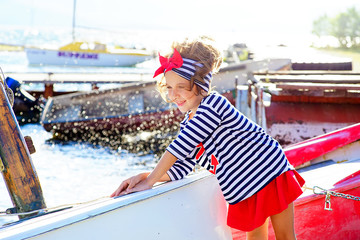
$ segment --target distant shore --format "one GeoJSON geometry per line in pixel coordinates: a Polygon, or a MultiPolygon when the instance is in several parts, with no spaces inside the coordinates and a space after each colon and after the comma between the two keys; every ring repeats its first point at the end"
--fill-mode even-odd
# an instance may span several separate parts
{"type": "Polygon", "coordinates": [[[358,72],[360,72],[360,49],[347,49],[329,48],[319,48],[319,50],[324,52],[335,56],[342,57],[350,58],[352,59],[352,63],[353,71],[358,72]]]}

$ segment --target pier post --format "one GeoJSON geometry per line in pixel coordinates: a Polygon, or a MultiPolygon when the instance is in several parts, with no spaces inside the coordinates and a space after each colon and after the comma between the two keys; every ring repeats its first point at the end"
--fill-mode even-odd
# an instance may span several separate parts
{"type": "Polygon", "coordinates": [[[48,99],[48,98],[53,96],[54,94],[54,87],[52,83],[45,83],[44,98],[48,99]]]}
{"type": "MultiPolygon", "coordinates": [[[[46,208],[39,180],[31,160],[30,154],[16,118],[6,94],[3,81],[0,81],[0,170],[2,174],[13,204],[18,213],[23,213],[46,208]]],[[[20,219],[30,216],[25,214],[19,216],[20,219]]]]}

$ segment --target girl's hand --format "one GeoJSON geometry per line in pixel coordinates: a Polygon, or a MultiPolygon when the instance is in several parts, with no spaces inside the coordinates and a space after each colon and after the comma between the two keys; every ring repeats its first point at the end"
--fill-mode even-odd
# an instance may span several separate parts
{"type": "Polygon", "coordinates": [[[126,194],[137,191],[141,191],[143,190],[150,189],[156,182],[161,181],[169,181],[170,177],[168,176],[167,172],[176,161],[177,159],[176,157],[167,151],[166,151],[158,163],[155,168],[151,173],[149,172],[139,174],[128,179],[122,182],[118,188],[114,193],[109,196],[113,197],[126,194]]]}
{"type": "Polygon", "coordinates": [[[150,189],[153,187],[153,183],[152,185],[148,180],[149,179],[145,179],[141,181],[133,187],[131,188],[128,187],[125,191],[125,195],[126,194],[134,192],[137,192],[145,190],[150,189]]]}
{"type": "MultiPolygon", "coordinates": [[[[147,173],[141,173],[132,177],[129,178],[122,182],[115,192],[110,195],[110,197],[114,197],[130,193],[130,192],[134,192],[132,189],[139,183],[147,178],[147,176],[151,173],[145,172],[147,173]]],[[[141,190],[137,190],[135,191],[139,191],[141,190]]],[[[151,189],[151,186],[150,187],[151,189]]]]}

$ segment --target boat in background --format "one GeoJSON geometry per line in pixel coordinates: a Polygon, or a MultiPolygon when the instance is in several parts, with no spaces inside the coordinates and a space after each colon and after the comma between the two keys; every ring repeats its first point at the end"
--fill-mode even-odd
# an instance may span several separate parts
{"type": "Polygon", "coordinates": [[[17,119],[18,123],[21,125],[29,123],[38,123],[40,119],[41,113],[45,104],[45,100],[42,98],[36,98],[33,96],[22,87],[20,82],[12,78],[8,77],[5,80],[5,82],[12,91],[14,96],[13,109],[17,119]]]}
{"type": "Polygon", "coordinates": [[[224,51],[224,62],[231,63],[238,63],[242,61],[249,60],[253,60],[254,58],[254,53],[249,49],[245,43],[235,43],[231,45],[225,50],[224,51]]]}
{"type": "Polygon", "coordinates": [[[237,107],[241,112],[261,126],[284,147],[326,133],[355,124],[360,122],[360,73],[349,71],[276,71],[278,72],[256,73],[249,77],[250,84],[246,85],[239,85],[237,92],[238,97],[237,107]]]}
{"type": "MultiPolygon", "coordinates": [[[[102,90],[94,90],[87,92],[82,92],[63,95],[49,98],[42,114],[41,123],[47,131],[51,131],[55,139],[64,140],[77,140],[89,141],[95,140],[98,142],[109,143],[115,147],[121,144],[123,134],[138,134],[145,131],[149,131],[156,134],[160,132],[163,134],[175,135],[178,130],[178,125],[184,116],[177,108],[174,104],[169,104],[164,101],[156,89],[156,80],[125,84],[117,88],[102,90]]],[[[219,73],[215,74],[213,80],[212,84],[218,92],[228,98],[231,103],[235,104],[235,85],[247,82],[248,74],[254,71],[278,70],[290,65],[290,59],[265,59],[260,61],[249,61],[236,64],[231,64],[220,69],[219,73]]],[[[161,143],[153,146],[165,145],[161,143]]],[[[142,144],[135,144],[138,148],[142,144]]],[[[160,143],[164,139],[159,139],[160,143]]],[[[144,143],[148,142],[148,138],[144,143]]]]}
{"type": "MultiPolygon", "coordinates": [[[[42,114],[41,123],[46,131],[52,132],[54,139],[68,141],[82,141],[95,142],[99,144],[105,144],[118,149],[122,144],[124,134],[137,134],[143,131],[149,131],[155,133],[159,131],[165,134],[170,134],[177,131],[178,124],[184,116],[173,104],[167,104],[156,90],[155,81],[145,81],[143,82],[124,84],[120,87],[115,89],[95,90],[88,92],[67,94],[49,98],[42,114]]],[[[140,144],[134,144],[137,146],[132,150],[141,151],[144,149],[139,149],[140,144]]],[[[131,150],[132,146],[126,142],[127,148],[125,149],[131,150]]]]}
{"type": "Polygon", "coordinates": [[[90,43],[88,42],[75,41],[58,49],[46,49],[30,47],[24,47],[29,64],[42,65],[51,65],[74,66],[87,66],[110,67],[116,67],[131,66],[145,61],[151,59],[153,54],[148,51],[140,49],[116,48],[110,49],[104,44],[97,42],[90,43]]]}
{"type": "Polygon", "coordinates": [[[77,1],[73,0],[72,38],[72,42],[58,49],[45,49],[30,47],[24,47],[29,64],[44,65],[80,66],[116,67],[131,66],[145,61],[151,59],[153,54],[151,52],[141,49],[115,48],[109,49],[106,44],[95,42],[76,41],[75,30],[76,32],[76,11],[77,1]]]}

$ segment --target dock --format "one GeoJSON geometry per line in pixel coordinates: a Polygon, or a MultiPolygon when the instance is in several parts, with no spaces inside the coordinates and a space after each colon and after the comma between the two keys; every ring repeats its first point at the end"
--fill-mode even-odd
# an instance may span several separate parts
{"type": "Polygon", "coordinates": [[[150,74],[136,74],[114,73],[54,73],[48,72],[50,73],[7,73],[7,75],[23,83],[43,83],[47,84],[62,83],[88,83],[92,84],[101,83],[126,83],[140,81],[153,80],[152,75],[150,74]]]}
{"type": "Polygon", "coordinates": [[[54,84],[63,84],[67,83],[80,84],[91,84],[92,89],[98,89],[97,84],[122,83],[131,83],[149,81],[154,81],[152,74],[144,74],[115,73],[55,73],[50,72],[46,73],[6,73],[6,75],[24,84],[40,83],[45,85],[44,95],[45,99],[54,95],[54,84]]]}

